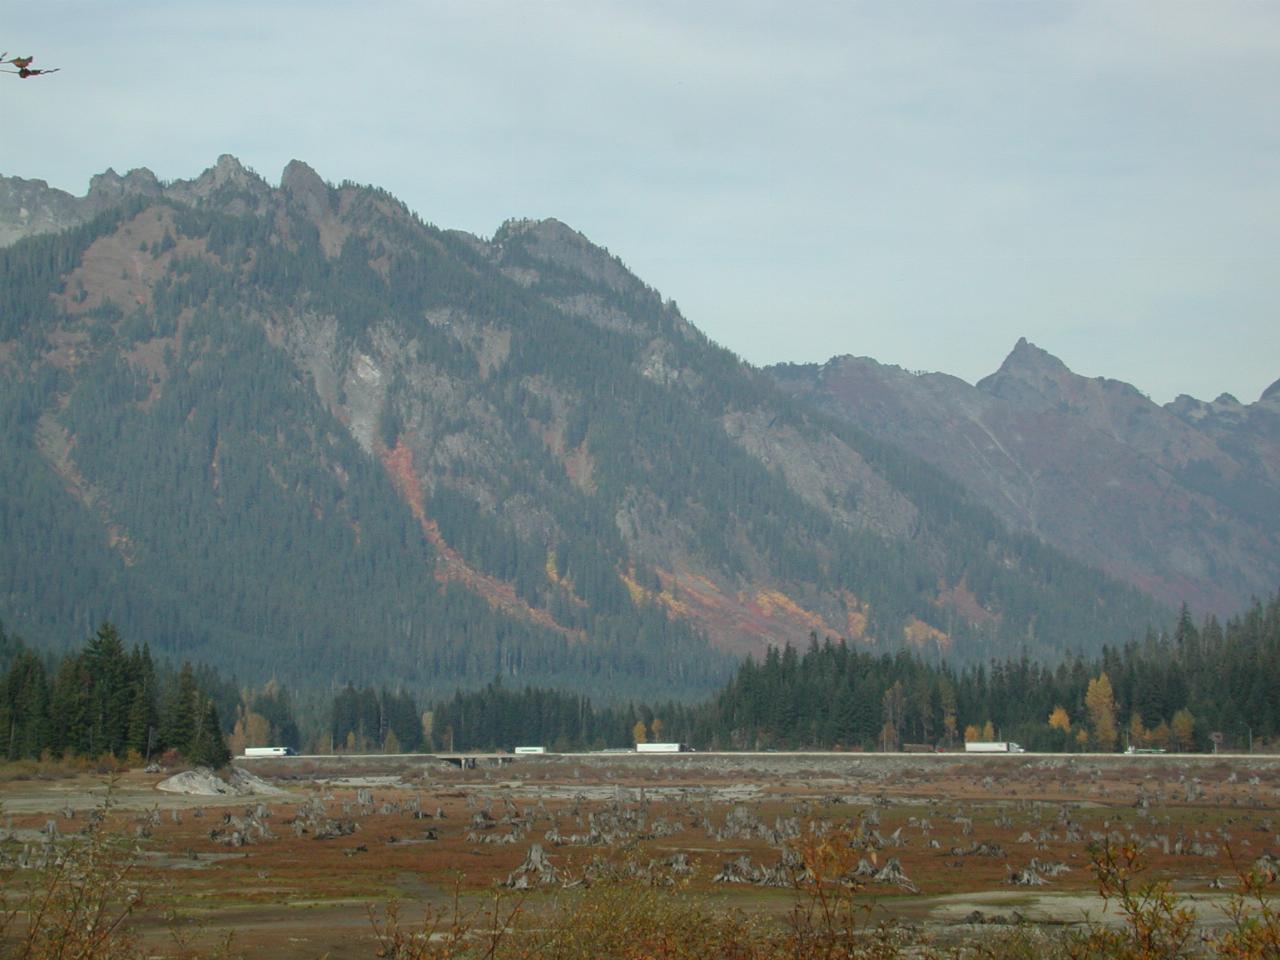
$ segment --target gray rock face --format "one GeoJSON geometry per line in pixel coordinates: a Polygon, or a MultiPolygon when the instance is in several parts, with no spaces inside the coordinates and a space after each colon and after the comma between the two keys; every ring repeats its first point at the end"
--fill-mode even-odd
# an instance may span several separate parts
{"type": "Polygon", "coordinates": [[[56,232],[75,226],[86,218],[81,212],[83,200],[61,190],[50,187],[44,180],[31,180],[15,177],[0,177],[0,246],[7,246],[27,236],[56,232]]]}
{"type": "Polygon", "coordinates": [[[92,177],[86,196],[78,197],[49,186],[45,181],[0,176],[0,248],[26,237],[58,232],[78,225],[134,196],[170,199],[183,204],[198,206],[213,203],[233,214],[249,212],[268,200],[272,191],[266,181],[245,167],[232,155],[222,155],[214,165],[193,180],[179,180],[163,185],[148,168],[134,169],[122,176],[111,169],[92,177]]]}
{"type": "Polygon", "coordinates": [[[112,169],[91,178],[89,191],[85,199],[85,206],[96,213],[118,203],[123,199],[129,196],[139,195],[153,197],[163,196],[163,188],[153,173],[148,168],[139,168],[128,172],[123,178],[112,169]]]}
{"type": "Polygon", "coordinates": [[[76,197],[65,191],[50,187],[45,181],[0,176],[0,247],[7,246],[25,237],[58,232],[74,227],[115,206],[131,196],[161,197],[166,195],[166,190],[149,169],[138,168],[122,176],[111,169],[92,177],[86,196],[76,197]]]}
{"type": "Polygon", "coordinates": [[[292,160],[285,168],[281,181],[281,188],[293,200],[302,205],[312,220],[317,220],[330,213],[330,191],[328,186],[310,166],[298,160],[292,160]]]}

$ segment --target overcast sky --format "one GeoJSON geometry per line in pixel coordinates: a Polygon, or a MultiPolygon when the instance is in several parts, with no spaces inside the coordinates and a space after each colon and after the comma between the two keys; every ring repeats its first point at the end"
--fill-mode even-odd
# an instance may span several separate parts
{"type": "Polygon", "coordinates": [[[330,181],[354,180],[387,188],[430,222],[490,236],[507,217],[557,217],[613,251],[711,337],[753,363],[821,361],[849,353],[975,380],[994,370],[1022,335],[1084,374],[1128,380],[1162,403],[1183,392],[1208,400],[1226,390],[1248,403],[1280,376],[1280,2],[1074,2],[693,2],[204,0],[7,2],[0,47],[63,71],[43,79],[0,77],[1,173],[41,179],[81,196],[97,171],[147,166],[163,179],[192,178],[228,152],[275,184],[289,159],[303,159],[330,181]]]}

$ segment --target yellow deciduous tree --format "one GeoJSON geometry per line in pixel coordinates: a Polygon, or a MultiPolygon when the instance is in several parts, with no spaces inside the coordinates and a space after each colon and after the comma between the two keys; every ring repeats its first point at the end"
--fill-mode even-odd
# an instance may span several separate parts
{"type": "Polygon", "coordinates": [[[1116,715],[1116,706],[1113,689],[1107,673],[1103,672],[1097,677],[1090,680],[1085,697],[1085,704],[1089,717],[1092,744],[1098,749],[1104,751],[1114,750],[1117,740],[1116,715]]]}
{"type": "Polygon", "coordinates": [[[228,739],[228,748],[235,755],[243,754],[246,747],[271,745],[270,734],[270,724],[266,718],[252,711],[244,712],[242,708],[228,739]]]}
{"type": "Polygon", "coordinates": [[[1131,714],[1129,728],[1129,744],[1134,747],[1149,747],[1152,738],[1151,731],[1145,727],[1140,711],[1134,710],[1131,714]]]}
{"type": "Polygon", "coordinates": [[[245,728],[246,744],[252,746],[258,745],[262,746],[273,745],[271,741],[271,729],[269,721],[263,716],[255,712],[250,711],[245,717],[245,728]]]}
{"type": "Polygon", "coordinates": [[[238,715],[231,732],[227,737],[228,748],[234,757],[243,755],[245,749],[248,745],[245,729],[244,716],[238,715]]]}
{"type": "Polygon", "coordinates": [[[1166,721],[1162,720],[1151,733],[1151,739],[1154,746],[1165,749],[1169,747],[1170,743],[1171,731],[1169,725],[1166,721]]]}
{"type": "Polygon", "coordinates": [[[1175,712],[1170,725],[1171,731],[1170,742],[1174,749],[1182,751],[1191,749],[1194,745],[1195,719],[1188,709],[1184,708],[1175,712]]]}
{"type": "Polygon", "coordinates": [[[1071,722],[1067,711],[1062,706],[1056,706],[1047,720],[1050,728],[1062,731],[1065,734],[1070,732],[1071,728],[1071,722]]]}
{"type": "Polygon", "coordinates": [[[647,735],[646,726],[643,720],[637,720],[633,728],[633,738],[636,744],[647,743],[647,735]]]}
{"type": "Polygon", "coordinates": [[[1066,709],[1059,705],[1054,708],[1048,719],[1049,728],[1060,733],[1060,742],[1063,747],[1070,748],[1071,721],[1066,709]]]}
{"type": "Polygon", "coordinates": [[[965,727],[964,734],[964,741],[967,743],[978,741],[981,737],[981,733],[978,727],[974,724],[970,724],[965,727]]]}

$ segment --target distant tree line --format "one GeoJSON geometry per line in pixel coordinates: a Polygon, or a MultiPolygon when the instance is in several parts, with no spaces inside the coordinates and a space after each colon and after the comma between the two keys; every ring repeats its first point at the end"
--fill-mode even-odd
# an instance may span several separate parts
{"type": "Polygon", "coordinates": [[[542,745],[554,751],[629,747],[639,740],[674,739],[689,743],[693,732],[690,722],[700,709],[677,703],[655,706],[634,703],[596,706],[583,694],[527,687],[513,690],[496,679],[479,691],[456,693],[452,699],[436,704],[430,712],[431,742],[436,750],[464,750],[488,747],[511,748],[518,745],[542,745]]]}
{"type": "Polygon", "coordinates": [[[330,727],[330,748],[358,752],[377,750],[389,753],[416,752],[424,746],[424,735],[422,718],[415,700],[410,694],[369,687],[358,690],[349,684],[333,699],[330,727]]]}

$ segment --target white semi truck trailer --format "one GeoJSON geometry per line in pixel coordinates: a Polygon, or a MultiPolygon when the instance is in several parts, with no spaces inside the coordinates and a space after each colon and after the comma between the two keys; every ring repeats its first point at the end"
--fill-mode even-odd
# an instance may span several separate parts
{"type": "Polygon", "coordinates": [[[965,743],[965,752],[970,753],[1021,753],[1025,752],[1021,746],[1014,742],[969,741],[965,743]]]}

